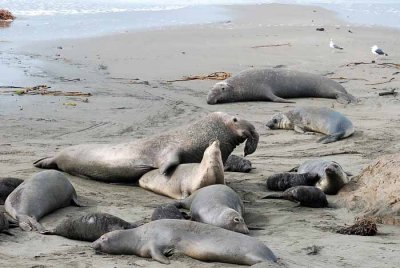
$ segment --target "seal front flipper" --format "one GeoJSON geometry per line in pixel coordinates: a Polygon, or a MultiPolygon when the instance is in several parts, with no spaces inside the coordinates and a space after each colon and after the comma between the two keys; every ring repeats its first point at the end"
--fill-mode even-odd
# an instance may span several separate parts
{"type": "Polygon", "coordinates": [[[20,228],[25,231],[36,231],[41,232],[45,230],[45,229],[37,220],[32,217],[26,216],[19,216],[18,219],[20,228]]]}
{"type": "Polygon", "coordinates": [[[52,157],[47,157],[40,159],[34,162],[33,165],[36,167],[46,169],[58,169],[58,167],[56,163],[54,162],[54,158],[52,157]]]}
{"type": "Polygon", "coordinates": [[[153,259],[161,263],[166,264],[170,264],[170,260],[155,246],[157,245],[151,245],[150,248],[150,252],[149,252],[152,258],[153,259]]]}
{"type": "Polygon", "coordinates": [[[275,95],[271,96],[270,98],[272,102],[285,103],[296,103],[293,101],[287,100],[283,98],[281,98],[275,95]]]}
{"type": "Polygon", "coordinates": [[[180,164],[180,161],[179,150],[175,150],[170,152],[165,156],[165,160],[162,161],[160,166],[159,168],[160,174],[164,174],[165,175],[171,171],[174,168],[180,164]]]}
{"type": "Polygon", "coordinates": [[[327,135],[319,139],[318,142],[320,142],[324,144],[331,143],[339,140],[344,137],[345,133],[343,132],[339,132],[341,133],[336,133],[327,135]]]}
{"type": "Polygon", "coordinates": [[[51,230],[46,229],[39,231],[40,234],[47,235],[57,235],[57,234],[56,230],[51,230]]]}

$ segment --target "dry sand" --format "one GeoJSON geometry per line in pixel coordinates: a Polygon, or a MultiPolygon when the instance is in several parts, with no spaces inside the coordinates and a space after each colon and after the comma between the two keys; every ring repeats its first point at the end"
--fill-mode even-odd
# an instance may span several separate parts
{"type": "MultiPolygon", "coordinates": [[[[232,21],[205,25],[165,28],[142,32],[131,32],[97,38],[35,43],[16,48],[13,43],[2,43],[2,61],[10,65],[1,82],[16,85],[33,85],[44,83],[56,90],[91,92],[93,96],[86,98],[46,96],[16,96],[2,91],[0,98],[0,176],[18,176],[26,178],[39,171],[31,165],[34,161],[68,146],[83,143],[114,143],[136,139],[188,123],[212,111],[223,111],[238,115],[254,123],[260,134],[260,142],[257,151],[248,157],[256,168],[250,174],[226,173],[227,183],[251,203],[246,203],[246,222],[265,228],[250,234],[268,245],[288,267],[398,267],[400,254],[399,227],[379,225],[379,236],[363,237],[341,235],[334,232],[337,226],[352,223],[355,215],[345,209],[319,209],[301,208],[290,202],[257,199],[266,193],[265,180],[270,174],[286,171],[305,160],[318,157],[337,161],[347,170],[355,174],[378,156],[399,151],[400,98],[392,96],[379,97],[378,92],[393,87],[399,87],[400,70],[386,65],[370,64],[351,66],[345,65],[354,62],[371,62],[374,58],[369,49],[376,43],[389,53],[388,57],[378,58],[377,63],[400,63],[399,49],[400,43],[399,32],[393,29],[373,27],[358,27],[339,20],[329,11],[313,7],[281,5],[258,5],[252,6],[228,7],[234,15],[232,21]],[[205,101],[208,90],[216,81],[164,82],[188,75],[208,74],[217,71],[237,72],[250,67],[280,67],[317,73],[340,79],[346,89],[361,99],[359,105],[343,105],[329,99],[298,99],[296,105],[331,106],[348,116],[356,127],[356,133],[349,139],[326,145],[316,143],[318,136],[297,134],[292,131],[268,131],[264,124],[275,111],[287,110],[295,105],[266,102],[252,102],[210,106],[205,101]],[[345,50],[332,52],[328,45],[330,36],[345,50]],[[258,48],[252,46],[288,44],[283,46],[258,48]],[[320,26],[325,28],[324,32],[315,31],[320,26]],[[392,79],[389,83],[371,85],[392,79]],[[72,102],[77,106],[62,105],[72,102]],[[149,85],[137,83],[147,81],[149,85]],[[77,78],[81,81],[68,81],[77,78]]],[[[0,267],[91,267],[164,266],[154,261],[133,256],[96,255],[88,243],[74,241],[54,236],[45,236],[13,229],[14,237],[0,235],[0,267]]],[[[42,219],[43,226],[53,226],[65,216],[92,211],[107,212],[131,221],[150,217],[154,205],[171,201],[166,198],[136,187],[106,184],[70,176],[80,198],[91,206],[84,208],[68,207],[42,219]]],[[[173,255],[171,267],[231,267],[236,265],[200,262],[181,255],[173,255]]],[[[242,146],[234,153],[242,154],[242,146]]]]}

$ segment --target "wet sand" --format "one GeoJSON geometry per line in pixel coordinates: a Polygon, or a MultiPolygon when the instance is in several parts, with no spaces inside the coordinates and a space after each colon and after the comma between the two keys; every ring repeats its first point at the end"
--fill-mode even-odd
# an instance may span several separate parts
{"type": "MultiPolygon", "coordinates": [[[[250,174],[226,173],[226,182],[247,201],[245,220],[250,224],[265,228],[249,233],[271,248],[286,266],[293,267],[396,267],[400,252],[399,227],[379,224],[379,235],[372,237],[347,236],[334,233],[337,227],[352,223],[356,215],[343,208],[312,209],[299,207],[291,202],[258,199],[266,193],[265,180],[271,174],[286,171],[306,160],[320,157],[337,161],[347,170],[355,174],[378,156],[399,151],[400,99],[391,95],[380,97],[379,92],[399,87],[399,69],[385,63],[400,63],[398,49],[400,45],[399,32],[395,29],[354,26],[337,19],[332,12],[314,7],[283,5],[259,5],[253,6],[228,7],[235,17],[231,21],[197,26],[173,27],[94,38],[32,43],[16,47],[12,42],[1,43],[2,62],[10,68],[0,80],[1,84],[31,86],[45,83],[54,90],[91,92],[92,97],[75,97],[14,95],[0,88],[0,176],[16,176],[26,178],[39,171],[31,165],[37,159],[51,155],[67,146],[84,143],[118,143],[156,134],[190,122],[212,111],[222,111],[238,115],[252,122],[260,134],[258,150],[248,157],[256,168],[250,174]],[[329,99],[297,99],[295,104],[263,102],[246,102],[211,106],[206,103],[207,92],[216,81],[202,80],[169,83],[165,82],[191,75],[204,75],[217,71],[237,72],[250,67],[272,67],[308,71],[337,79],[352,94],[360,98],[359,105],[344,105],[329,99]],[[351,137],[335,143],[324,145],[316,142],[320,135],[303,135],[283,130],[266,130],[265,123],[273,113],[290,109],[296,105],[333,107],[353,120],[357,132],[351,137]],[[370,52],[370,47],[375,44],[381,46],[390,56],[376,59],[370,52]],[[338,45],[345,47],[343,51],[332,51],[328,46],[331,36],[338,45]],[[325,27],[325,32],[316,31],[316,27],[325,27]],[[269,47],[252,48],[252,46],[281,45],[269,47]],[[355,62],[364,62],[369,64],[351,65],[355,62]]],[[[55,236],[45,236],[13,229],[14,237],[0,235],[0,266],[5,267],[59,266],[92,267],[165,266],[154,261],[133,256],[96,255],[88,243],[74,241],[55,236]]],[[[171,200],[136,187],[101,183],[69,175],[81,200],[89,205],[83,208],[69,207],[45,217],[41,222],[46,227],[52,227],[64,217],[91,211],[108,212],[129,221],[149,219],[154,206],[171,200]]],[[[177,254],[171,257],[173,267],[232,267],[236,265],[216,263],[205,263],[177,254]]],[[[242,145],[233,153],[242,155],[242,145]]],[[[329,201],[334,203],[336,197],[330,196],[329,201]]]]}

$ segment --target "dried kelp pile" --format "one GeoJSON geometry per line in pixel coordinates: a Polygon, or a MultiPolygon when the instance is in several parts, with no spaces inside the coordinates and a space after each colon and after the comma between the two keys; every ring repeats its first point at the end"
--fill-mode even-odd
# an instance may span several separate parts
{"type": "Polygon", "coordinates": [[[374,220],[370,218],[363,218],[361,219],[356,219],[355,223],[353,225],[349,226],[345,226],[336,231],[338,232],[336,233],[351,235],[369,236],[373,236],[377,234],[377,226],[375,220],[374,220]]]}

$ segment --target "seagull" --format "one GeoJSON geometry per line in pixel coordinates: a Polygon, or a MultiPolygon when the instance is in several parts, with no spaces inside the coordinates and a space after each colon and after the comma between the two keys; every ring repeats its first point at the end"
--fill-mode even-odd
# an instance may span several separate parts
{"type": "Polygon", "coordinates": [[[343,50],[343,48],[337,45],[333,42],[332,37],[330,40],[330,45],[329,43],[330,48],[335,49],[343,50]]]}
{"type": "Polygon", "coordinates": [[[388,54],[387,54],[380,48],[376,45],[375,45],[371,47],[371,52],[375,55],[383,55],[388,56],[388,54]]]}

